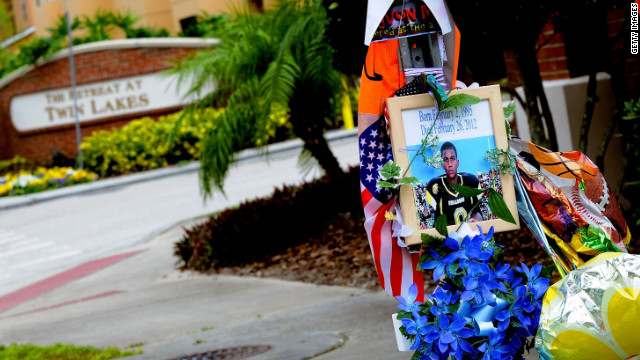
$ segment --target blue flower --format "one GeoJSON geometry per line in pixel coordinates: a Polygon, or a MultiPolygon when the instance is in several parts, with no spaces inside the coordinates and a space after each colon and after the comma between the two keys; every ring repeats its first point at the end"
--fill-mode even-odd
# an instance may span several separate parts
{"type": "Polygon", "coordinates": [[[488,265],[488,261],[494,253],[494,248],[483,240],[485,239],[482,235],[478,235],[472,238],[466,237],[462,240],[459,250],[456,251],[457,257],[459,258],[460,266],[469,271],[474,272],[482,271],[483,272],[489,271],[488,265]]]}
{"type": "Polygon", "coordinates": [[[482,360],[486,360],[503,359],[503,352],[501,348],[503,344],[505,337],[505,333],[502,331],[494,331],[490,333],[488,341],[483,343],[478,347],[478,351],[484,353],[482,360]]]}
{"type": "Polygon", "coordinates": [[[498,264],[500,265],[496,266],[495,272],[496,278],[504,281],[510,284],[513,279],[515,271],[513,270],[509,264],[498,264]]]}
{"type": "Polygon", "coordinates": [[[408,298],[406,299],[400,295],[395,297],[401,304],[396,307],[399,309],[408,312],[413,313],[416,318],[421,308],[419,307],[422,303],[416,300],[418,292],[417,286],[414,282],[410,287],[408,293],[408,298]]]}
{"type": "Polygon", "coordinates": [[[542,268],[542,264],[536,264],[529,270],[527,266],[523,263],[521,263],[521,267],[516,267],[516,269],[526,275],[528,280],[528,286],[533,295],[533,300],[538,300],[547,290],[549,286],[549,279],[545,278],[540,278],[539,275],[542,268]]]}
{"type": "Polygon", "coordinates": [[[457,264],[454,264],[457,258],[456,252],[448,254],[444,257],[440,256],[440,255],[432,249],[430,251],[431,255],[434,260],[427,261],[421,264],[421,267],[427,269],[434,269],[433,278],[436,282],[441,278],[445,271],[452,277],[456,277],[457,264]]]}
{"type": "Polygon", "coordinates": [[[503,282],[496,280],[495,272],[489,271],[485,273],[480,273],[476,276],[469,275],[463,278],[463,284],[465,289],[461,297],[462,300],[469,301],[475,298],[475,303],[478,305],[483,304],[486,302],[494,302],[495,300],[494,290],[498,290],[504,293],[507,293],[507,289],[503,282]]]}
{"type": "Polygon", "coordinates": [[[521,334],[528,333],[526,336],[531,336],[531,330],[538,324],[533,322],[533,321],[539,313],[534,305],[530,301],[531,296],[527,292],[526,286],[522,285],[514,289],[514,293],[518,298],[514,304],[508,309],[499,312],[493,317],[499,321],[498,330],[501,331],[505,331],[509,326],[512,317],[516,317],[523,327],[516,330],[521,334]]]}
{"type": "Polygon", "coordinates": [[[478,347],[478,351],[484,353],[482,360],[512,359],[522,346],[522,343],[519,336],[512,336],[507,340],[504,332],[494,331],[489,336],[488,342],[485,342],[478,347]]]}
{"type": "Polygon", "coordinates": [[[471,345],[467,341],[462,339],[474,336],[475,332],[471,329],[466,327],[466,321],[464,318],[460,318],[458,314],[454,314],[452,319],[444,315],[438,318],[439,322],[440,336],[438,340],[438,349],[442,354],[449,353],[453,353],[457,359],[462,359],[464,352],[469,353],[474,353],[475,351],[471,345]]]}
{"type": "Polygon", "coordinates": [[[430,309],[431,313],[435,316],[439,316],[443,314],[450,314],[452,313],[449,306],[458,302],[459,295],[445,290],[441,287],[437,287],[433,295],[428,295],[429,299],[431,300],[434,305],[430,309]]]}
{"type": "Polygon", "coordinates": [[[434,326],[428,325],[428,316],[419,316],[414,319],[406,318],[402,320],[402,324],[405,328],[407,333],[411,335],[415,335],[416,337],[410,349],[415,351],[419,346],[422,341],[424,336],[428,334],[433,332],[434,326]]]}

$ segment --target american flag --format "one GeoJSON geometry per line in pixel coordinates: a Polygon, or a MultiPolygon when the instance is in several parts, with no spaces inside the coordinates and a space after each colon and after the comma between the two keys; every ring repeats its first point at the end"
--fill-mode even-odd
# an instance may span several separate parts
{"type": "Polygon", "coordinates": [[[410,254],[407,248],[399,246],[396,238],[392,238],[392,221],[385,219],[385,212],[397,206],[397,197],[389,189],[377,187],[376,183],[379,178],[379,171],[388,160],[392,160],[392,148],[386,125],[387,121],[383,115],[376,121],[362,132],[359,137],[360,181],[365,217],[365,227],[377,272],[382,288],[393,296],[402,296],[407,297],[409,287],[415,282],[418,287],[418,301],[423,301],[424,293],[424,286],[422,272],[415,270],[419,259],[419,254],[410,254]]]}

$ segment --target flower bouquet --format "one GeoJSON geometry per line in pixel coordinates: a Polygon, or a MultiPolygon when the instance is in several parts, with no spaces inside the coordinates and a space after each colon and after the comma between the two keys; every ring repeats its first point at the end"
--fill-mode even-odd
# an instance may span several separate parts
{"type": "Polygon", "coordinates": [[[399,331],[412,343],[410,350],[415,350],[412,359],[509,359],[519,357],[526,348],[533,347],[533,341],[526,340],[536,334],[542,305],[542,297],[549,286],[549,279],[541,276],[542,265],[536,264],[530,269],[524,264],[514,267],[498,262],[503,249],[493,239],[493,228],[485,235],[472,231],[466,223],[458,231],[450,233],[445,239],[424,236],[421,268],[433,271],[433,278],[439,285],[424,303],[416,302],[417,286],[413,283],[407,298],[396,297],[400,304],[396,319],[402,322],[399,331]]]}

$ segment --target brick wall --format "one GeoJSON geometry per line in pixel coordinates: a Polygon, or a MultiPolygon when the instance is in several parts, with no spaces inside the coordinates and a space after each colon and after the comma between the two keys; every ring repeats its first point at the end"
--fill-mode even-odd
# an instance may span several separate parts
{"type": "MultiPolygon", "coordinates": [[[[552,24],[548,23],[543,29],[542,33],[538,40],[537,45],[539,49],[537,55],[542,81],[570,78],[565,45],[562,33],[556,32],[552,24]]],[[[629,56],[630,45],[618,40],[611,49],[604,50],[611,51],[614,67],[617,63],[617,59],[622,58],[622,52],[626,52],[625,79],[625,93],[634,98],[640,97],[640,56],[629,56]]],[[[620,10],[607,12],[607,36],[610,43],[618,34],[625,23],[625,10],[620,10]]],[[[513,53],[505,51],[504,55],[509,87],[513,89],[522,85],[518,66],[513,53]]],[[[584,59],[584,61],[592,61],[592,59],[584,59]]]]}
{"type": "MultiPolygon", "coordinates": [[[[552,23],[547,23],[544,28],[537,42],[537,46],[539,50],[536,55],[539,63],[541,78],[545,80],[565,79],[570,77],[569,71],[567,67],[567,61],[564,41],[561,33],[556,33],[552,23]]],[[[509,51],[505,51],[504,56],[507,75],[509,82],[509,86],[512,90],[522,85],[519,67],[513,53],[509,51]]]]}
{"type": "Polygon", "coordinates": [[[626,63],[624,67],[625,77],[625,92],[631,98],[637,99],[640,95],[640,56],[630,54],[630,45],[623,39],[621,40],[616,38],[624,25],[625,21],[625,10],[618,10],[608,14],[607,24],[608,28],[608,39],[615,42],[614,47],[612,48],[614,63],[614,65],[619,65],[618,59],[626,57],[626,63]]]}
{"type": "MultiPolygon", "coordinates": [[[[38,67],[0,89],[0,159],[7,159],[17,155],[30,159],[50,159],[56,151],[68,157],[76,157],[76,140],[74,124],[20,133],[14,127],[9,117],[11,98],[20,95],[71,87],[68,57],[38,67]]],[[[79,54],[75,56],[77,86],[81,85],[158,72],[167,69],[172,60],[186,56],[197,48],[164,47],[160,48],[143,47],[112,50],[104,50],[79,54]]],[[[143,112],[132,115],[118,116],[81,123],[82,136],[85,137],[97,130],[121,127],[133,119],[145,116],[157,116],[178,110],[174,107],[150,112],[143,112]]]]}

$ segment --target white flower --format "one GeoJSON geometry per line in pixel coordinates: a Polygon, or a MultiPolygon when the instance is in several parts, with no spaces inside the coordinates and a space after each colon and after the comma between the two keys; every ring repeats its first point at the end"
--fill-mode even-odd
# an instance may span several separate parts
{"type": "Polygon", "coordinates": [[[392,210],[395,215],[395,218],[392,223],[392,228],[393,232],[392,237],[397,237],[398,245],[402,247],[407,247],[407,246],[402,239],[413,234],[413,229],[408,226],[403,224],[401,212],[397,204],[393,206],[392,210]]]}
{"type": "Polygon", "coordinates": [[[460,227],[458,232],[453,232],[449,233],[448,237],[455,239],[460,245],[462,241],[467,235],[471,238],[475,237],[473,236],[481,235],[480,232],[472,230],[468,223],[464,222],[460,227]]]}

